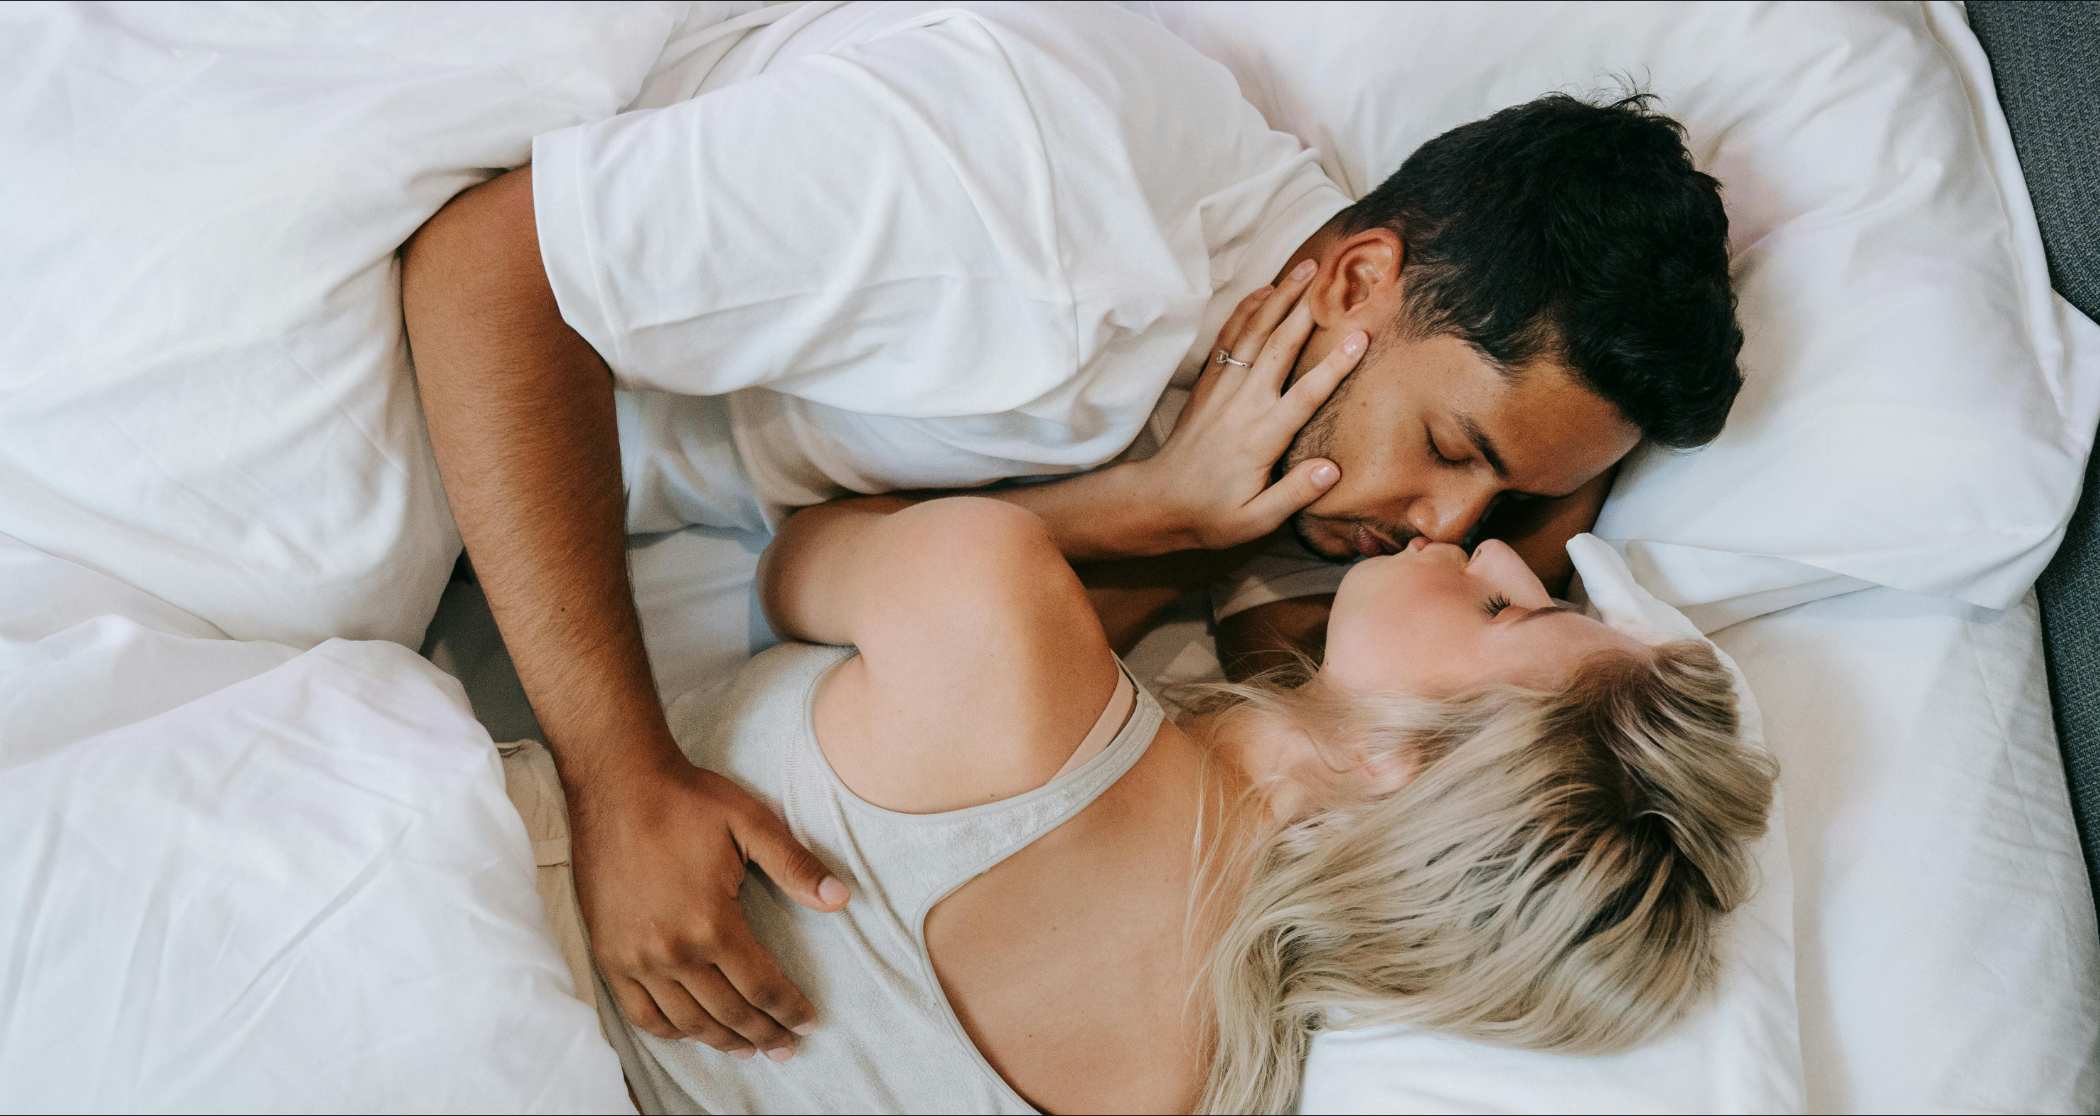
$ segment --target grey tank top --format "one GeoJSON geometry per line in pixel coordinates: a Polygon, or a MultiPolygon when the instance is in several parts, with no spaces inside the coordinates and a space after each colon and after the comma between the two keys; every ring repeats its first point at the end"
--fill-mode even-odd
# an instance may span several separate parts
{"type": "Polygon", "coordinates": [[[941,899],[1081,811],[1141,758],[1162,723],[1161,706],[1140,686],[1128,720],[1103,750],[1033,792],[985,805],[939,814],[907,814],[876,808],[845,788],[818,747],[812,720],[814,690],[827,672],[855,654],[851,649],[787,643],[756,656],[724,694],[683,699],[671,709],[670,726],[689,759],[735,780],[786,819],[793,833],[851,888],[852,898],[842,914],[821,914],[801,908],[758,872],[747,878],[740,897],[754,934],[819,1009],[819,1025],[790,1061],[737,1060],[688,1040],[662,1040],[629,1026],[601,988],[605,1026],[645,1113],[1031,1113],[1036,1111],[992,1069],[964,1032],[934,974],[922,934],[925,916],[941,899]]]}

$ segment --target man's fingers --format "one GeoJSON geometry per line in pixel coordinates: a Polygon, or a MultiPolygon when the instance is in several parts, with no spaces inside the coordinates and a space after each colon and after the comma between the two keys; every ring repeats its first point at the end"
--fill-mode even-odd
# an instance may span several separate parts
{"type": "Polygon", "coordinates": [[[773,1060],[780,1061],[792,1056],[795,1047],[794,1036],[775,1020],[749,1003],[715,966],[707,966],[681,975],[681,984],[714,1020],[734,1031],[741,1038],[773,1060]]]}
{"type": "Polygon", "coordinates": [[[1293,514],[1316,500],[1339,480],[1339,468],[1326,459],[1312,459],[1303,462],[1242,507],[1242,519],[1248,538],[1255,538],[1273,531],[1293,514]]]}
{"type": "Polygon", "coordinates": [[[646,1032],[664,1039],[692,1038],[738,1058],[748,1058],[756,1052],[754,1047],[735,1033],[721,1026],[703,1011],[684,988],[674,982],[657,982],[653,989],[633,979],[609,977],[606,982],[621,1010],[631,1022],[646,1032]],[[660,1004],[669,1004],[676,1021],[661,1008],[660,1004]]]}
{"type": "Polygon", "coordinates": [[[669,1037],[682,1037],[692,1039],[738,1058],[749,1058],[757,1049],[746,1038],[723,1026],[707,1011],[683,985],[676,980],[652,979],[642,984],[649,997],[677,1030],[677,1034],[669,1037]]]}
{"type": "Polygon", "coordinates": [[[748,933],[742,941],[725,945],[716,961],[716,967],[743,1002],[763,1013],[782,1028],[797,1034],[808,1034],[814,1029],[816,1013],[810,1002],[779,967],[775,959],[748,933]]]}
{"type": "Polygon", "coordinates": [[[1274,412],[1275,423],[1289,432],[1287,436],[1295,435],[1355,368],[1367,347],[1368,336],[1360,330],[1345,337],[1325,358],[1297,380],[1283,396],[1274,412]]]}
{"type": "Polygon", "coordinates": [[[850,895],[842,882],[833,877],[821,862],[794,838],[783,822],[761,806],[746,813],[733,826],[734,835],[747,860],[759,868],[794,901],[818,912],[832,912],[843,908],[850,895]]]}
{"type": "Polygon", "coordinates": [[[670,1039],[681,1037],[680,1029],[664,1016],[647,990],[636,981],[607,974],[606,983],[622,1013],[637,1027],[659,1038],[670,1039]]]}

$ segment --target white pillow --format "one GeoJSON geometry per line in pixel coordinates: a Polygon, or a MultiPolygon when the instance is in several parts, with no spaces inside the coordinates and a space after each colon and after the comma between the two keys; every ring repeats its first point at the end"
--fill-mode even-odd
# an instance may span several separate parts
{"type": "Polygon", "coordinates": [[[534,134],[610,115],[634,95],[685,3],[513,7],[431,4],[0,6],[0,245],[0,530],[158,596],[236,637],[308,646],[333,635],[419,643],[459,548],[417,405],[401,323],[395,249],[452,194],[526,158],[534,134]]]}
{"type": "Polygon", "coordinates": [[[1374,188],[1418,145],[1448,129],[1551,91],[1596,92],[1624,73],[1662,96],[1661,108],[1685,123],[1696,161],[1724,183],[1749,382],[1721,439],[1697,453],[1645,452],[1628,464],[1595,530],[1624,549],[1645,584],[1711,630],[1728,622],[1871,582],[2003,609],[2018,599],[2053,553],[2075,500],[2100,408],[2100,331],[2050,291],[2036,224],[1983,57],[1956,4],[1133,4],[1226,66],[1270,123],[1320,150],[1322,165],[1352,197],[1374,188]]]}
{"type": "MultiPolygon", "coordinates": [[[[1788,1112],[1805,1110],[1806,1098],[1794,987],[1793,877],[1777,790],[1766,833],[1753,852],[1761,882],[1753,897],[1729,917],[1721,944],[1724,968],[1715,997],[1656,1039],[1628,1052],[1594,1058],[1547,1054],[1460,1040],[1404,1026],[1330,1032],[1316,1041],[1307,1067],[1301,1112],[1788,1112]]],[[[1574,595],[1586,598],[1589,614],[1648,643],[1702,637],[1689,620],[1642,589],[1616,551],[1593,535],[1581,535],[1567,545],[1581,579],[1574,595]]],[[[1741,672],[1727,655],[1714,648],[1735,679],[1743,742],[1764,750],[1763,719],[1741,672]]]]}
{"type": "Polygon", "coordinates": [[[38,609],[0,617],[0,897],[0,1108],[9,1111],[620,1111],[628,1105],[620,1070],[593,1011],[577,1000],[534,889],[534,858],[487,734],[475,723],[455,682],[395,643],[330,641],[311,651],[198,635],[197,622],[91,572],[0,537],[0,577],[41,594],[38,609]]]}

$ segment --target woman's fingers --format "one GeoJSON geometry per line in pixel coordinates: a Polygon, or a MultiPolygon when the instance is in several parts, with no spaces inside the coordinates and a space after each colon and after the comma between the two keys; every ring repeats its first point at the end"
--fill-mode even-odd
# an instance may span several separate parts
{"type": "Polygon", "coordinates": [[[1276,329],[1297,306],[1318,268],[1313,260],[1302,261],[1275,289],[1275,293],[1257,308],[1246,326],[1229,349],[1234,359],[1253,364],[1276,329]]]}
{"type": "Polygon", "coordinates": [[[1251,318],[1276,292],[1275,287],[1263,287],[1249,294],[1235,309],[1220,332],[1192,389],[1190,406],[1194,407],[1214,393],[1218,384],[1234,367],[1217,359],[1217,353],[1233,353],[1251,318]]]}
{"type": "Polygon", "coordinates": [[[1248,539],[1258,538],[1275,530],[1293,514],[1316,500],[1339,480],[1339,469],[1333,462],[1323,459],[1312,459],[1300,463],[1246,504],[1241,511],[1243,535],[1248,539]]]}
{"type": "Polygon", "coordinates": [[[1310,308],[1301,301],[1270,335],[1251,368],[1250,385],[1266,393],[1263,398],[1272,398],[1283,390],[1283,386],[1299,355],[1314,329],[1310,308]]]}
{"type": "Polygon", "coordinates": [[[1231,352],[1255,313],[1276,291],[1275,286],[1264,286],[1257,289],[1241,300],[1220,330],[1214,347],[1211,363],[1215,364],[1215,352],[1219,350],[1231,352]]]}
{"type": "Polygon", "coordinates": [[[1346,337],[1317,364],[1298,379],[1282,397],[1272,413],[1273,422],[1294,436],[1358,364],[1368,346],[1368,334],[1356,330],[1346,337]]]}

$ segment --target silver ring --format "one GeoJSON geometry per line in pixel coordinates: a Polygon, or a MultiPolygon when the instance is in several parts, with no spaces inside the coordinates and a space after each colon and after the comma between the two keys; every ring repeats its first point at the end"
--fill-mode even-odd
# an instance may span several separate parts
{"type": "Polygon", "coordinates": [[[1251,363],[1232,358],[1227,350],[1220,349],[1215,352],[1215,359],[1217,363],[1243,367],[1251,367],[1251,363]]]}

